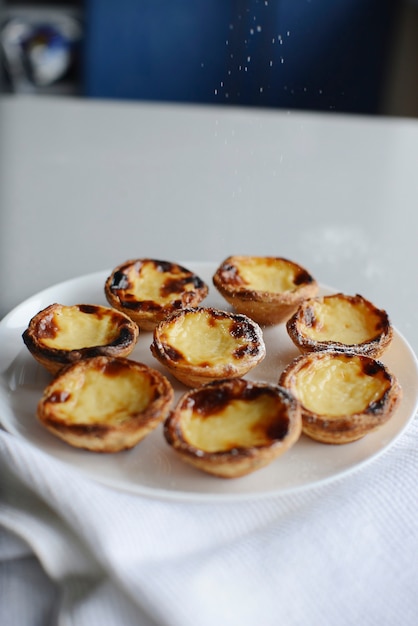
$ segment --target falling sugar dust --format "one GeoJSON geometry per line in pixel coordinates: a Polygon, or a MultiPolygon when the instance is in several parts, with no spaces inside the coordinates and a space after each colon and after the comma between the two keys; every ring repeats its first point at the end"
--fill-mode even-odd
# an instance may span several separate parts
{"type": "MultiPolygon", "coordinates": [[[[282,33],[278,31],[281,20],[278,14],[277,3],[266,0],[257,0],[249,3],[246,9],[238,11],[229,24],[228,35],[225,41],[225,73],[214,88],[214,93],[220,103],[239,104],[258,106],[269,106],[277,104],[277,81],[278,72],[283,72],[283,67],[286,61],[287,43],[292,33],[288,28],[284,28],[282,33]]],[[[286,91],[287,87],[285,84],[282,88],[286,91]]]]}

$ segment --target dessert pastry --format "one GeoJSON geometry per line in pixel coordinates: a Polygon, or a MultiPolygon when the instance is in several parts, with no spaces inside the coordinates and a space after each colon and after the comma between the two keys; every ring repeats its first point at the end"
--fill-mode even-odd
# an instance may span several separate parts
{"type": "Polygon", "coordinates": [[[41,423],[53,434],[72,446],[98,452],[116,452],[131,448],[137,444],[163,421],[168,415],[174,396],[173,388],[164,376],[157,371],[141,363],[126,359],[101,356],[82,360],[60,371],[45,390],[37,408],[37,416],[41,423]]]}
{"type": "Polygon", "coordinates": [[[376,358],[380,356],[390,343],[393,335],[393,329],[386,312],[377,308],[370,302],[359,295],[352,296],[339,293],[305,300],[287,323],[287,331],[293,342],[302,353],[330,349],[338,351],[353,351],[376,358]]]}
{"type": "Polygon", "coordinates": [[[189,391],[182,396],[164,424],[164,435],[168,443],[184,461],[206,472],[220,477],[229,478],[239,477],[264,467],[289,449],[299,438],[301,431],[301,417],[299,404],[289,392],[278,386],[247,381],[239,378],[214,382],[189,391]]]}
{"type": "Polygon", "coordinates": [[[155,358],[170,371],[173,376],[186,385],[193,387],[218,379],[239,377],[244,375],[264,359],[266,351],[261,329],[254,321],[243,315],[235,314],[208,307],[181,310],[163,321],[155,328],[151,351],[155,358]]]}
{"type": "Polygon", "coordinates": [[[304,299],[314,296],[318,293],[318,285],[314,278],[303,268],[297,264],[284,258],[272,257],[242,256],[230,256],[220,265],[213,276],[213,283],[222,296],[239,312],[247,315],[259,323],[267,325],[277,324],[286,321],[304,299]]]}
{"type": "Polygon", "coordinates": [[[401,398],[401,389],[397,380],[382,363],[370,357],[353,353],[326,351],[309,353],[298,357],[284,370],[279,379],[279,384],[288,389],[301,403],[303,432],[311,438],[324,443],[337,444],[348,443],[359,439],[383,425],[393,414],[401,398]]]}
{"type": "Polygon", "coordinates": [[[148,331],[152,330],[158,322],[164,319],[173,312],[180,309],[199,305],[208,294],[208,287],[198,276],[189,270],[175,263],[150,259],[138,259],[128,261],[114,269],[106,281],[105,286],[105,295],[110,305],[126,314],[139,325],[141,329],[148,331]]]}
{"type": "Polygon", "coordinates": [[[81,359],[101,355],[126,357],[132,352],[138,339],[139,330],[136,324],[127,316],[109,307],[89,304],[80,304],[68,306],[55,303],[42,310],[31,319],[27,329],[23,332],[23,341],[35,359],[47,369],[50,373],[55,374],[63,367],[81,359]]]}

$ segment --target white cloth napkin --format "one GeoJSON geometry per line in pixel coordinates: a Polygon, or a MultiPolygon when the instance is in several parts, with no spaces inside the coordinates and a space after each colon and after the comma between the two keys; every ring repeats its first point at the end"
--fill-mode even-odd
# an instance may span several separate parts
{"type": "Polygon", "coordinates": [[[369,626],[416,626],[418,619],[418,419],[414,420],[398,441],[379,458],[353,474],[329,484],[290,495],[245,502],[217,504],[165,502],[113,490],[96,483],[25,442],[0,430],[0,625],[5,626],[94,626],[238,626],[319,626],[369,626]]]}

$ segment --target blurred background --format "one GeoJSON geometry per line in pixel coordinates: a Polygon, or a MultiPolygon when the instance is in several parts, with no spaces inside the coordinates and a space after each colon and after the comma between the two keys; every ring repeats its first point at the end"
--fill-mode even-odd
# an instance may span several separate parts
{"type": "Polygon", "coordinates": [[[2,92],[124,100],[140,100],[268,107],[414,117],[418,117],[418,0],[66,0],[30,1],[3,0],[1,22],[2,92]]]}

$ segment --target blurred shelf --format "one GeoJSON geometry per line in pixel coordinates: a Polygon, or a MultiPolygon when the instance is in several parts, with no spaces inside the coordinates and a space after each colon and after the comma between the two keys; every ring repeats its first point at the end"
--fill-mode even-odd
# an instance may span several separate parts
{"type": "Polygon", "coordinates": [[[78,0],[62,2],[58,0],[49,0],[41,2],[20,2],[11,0],[4,2],[1,16],[1,50],[3,59],[1,81],[2,91],[6,93],[28,93],[38,95],[80,95],[81,78],[80,80],[81,66],[80,50],[83,16],[83,3],[78,0]],[[68,35],[69,31],[78,33],[72,42],[68,35]],[[36,74],[36,63],[38,63],[38,74],[36,74]],[[41,60],[45,65],[42,71],[41,60]],[[22,45],[18,45],[17,41],[22,41],[22,45]],[[59,33],[63,35],[60,42],[59,33]],[[44,79],[36,81],[36,77],[44,79]]]}

